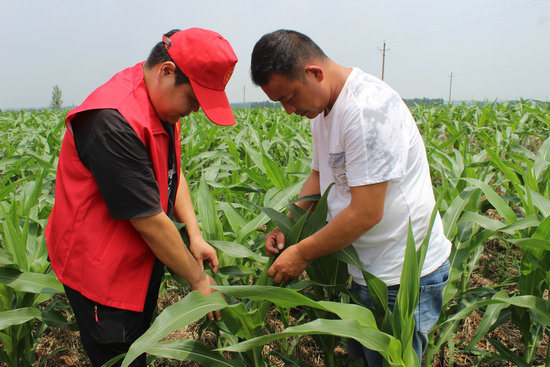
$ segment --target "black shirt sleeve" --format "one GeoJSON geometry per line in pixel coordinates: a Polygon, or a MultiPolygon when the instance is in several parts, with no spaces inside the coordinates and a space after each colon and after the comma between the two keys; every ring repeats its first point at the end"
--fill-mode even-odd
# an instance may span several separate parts
{"type": "Polygon", "coordinates": [[[103,198],[113,219],[131,219],[145,217],[157,214],[163,210],[160,201],[160,196],[151,161],[146,147],[129,124],[118,111],[110,109],[101,109],[82,112],[74,117],[71,124],[76,147],[80,159],[93,175],[103,198]]]}

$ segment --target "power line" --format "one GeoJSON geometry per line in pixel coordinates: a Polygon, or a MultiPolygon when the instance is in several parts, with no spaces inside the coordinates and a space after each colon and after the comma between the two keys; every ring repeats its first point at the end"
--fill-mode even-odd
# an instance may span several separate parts
{"type": "Polygon", "coordinates": [[[528,3],[524,3],[519,6],[505,9],[490,15],[486,15],[462,22],[463,23],[453,24],[446,27],[428,32],[428,33],[410,36],[410,33],[400,40],[393,40],[392,44],[397,45],[406,43],[408,44],[421,41],[460,29],[464,28],[471,25],[496,19],[511,14],[515,14],[519,11],[538,5],[547,0],[535,0],[528,3]]]}
{"type": "Polygon", "coordinates": [[[482,7],[453,16],[448,18],[442,19],[442,20],[413,29],[406,32],[402,32],[392,36],[386,38],[396,41],[395,39],[398,39],[403,36],[409,36],[412,34],[427,28],[431,28],[437,25],[442,24],[449,24],[449,20],[450,21],[463,17],[470,14],[477,13],[488,8],[494,9],[495,5],[502,3],[508,0],[499,0],[482,7]]]}
{"type": "MultiPolygon", "coordinates": [[[[395,34],[388,38],[393,40],[398,39],[404,35],[409,35],[424,29],[429,28],[442,23],[447,23],[451,20],[473,13],[475,13],[490,7],[492,8],[498,3],[504,2],[508,0],[500,0],[495,2],[477,9],[463,13],[459,15],[450,18],[446,18],[440,21],[419,27],[408,31],[395,34]]],[[[367,45],[363,49],[358,52],[363,55],[364,50],[374,48],[379,42],[374,42],[367,45]]],[[[374,52],[372,50],[366,53],[369,54],[374,52]]]]}
{"type": "MultiPolygon", "coordinates": [[[[394,46],[406,43],[408,44],[421,41],[460,29],[475,24],[489,21],[521,11],[538,5],[543,3],[548,0],[533,0],[511,7],[475,18],[458,23],[452,24],[447,23],[473,13],[477,13],[488,8],[494,9],[494,5],[507,1],[501,0],[471,11],[420,27],[386,38],[386,40],[390,40],[394,46]],[[431,28],[441,24],[449,24],[442,28],[418,34],[419,31],[431,28]]],[[[374,43],[363,48],[350,56],[357,57],[371,54],[375,51],[371,48],[377,43],[374,43]]]]}

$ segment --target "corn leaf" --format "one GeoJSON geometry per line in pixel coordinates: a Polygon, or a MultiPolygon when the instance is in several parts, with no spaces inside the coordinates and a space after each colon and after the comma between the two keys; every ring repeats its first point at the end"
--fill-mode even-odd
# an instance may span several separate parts
{"type": "Polygon", "coordinates": [[[495,208],[500,215],[506,220],[507,224],[512,224],[517,220],[516,216],[514,212],[500,196],[487,184],[477,179],[469,178],[461,178],[477,188],[479,188],[485,195],[487,199],[495,208]]]}
{"type": "Polygon", "coordinates": [[[218,216],[214,200],[208,188],[208,185],[204,176],[202,176],[200,182],[198,195],[197,199],[198,215],[206,240],[223,240],[223,231],[221,222],[218,216]]]}
{"type": "Polygon", "coordinates": [[[289,210],[292,216],[295,220],[299,220],[302,216],[307,214],[308,212],[307,210],[293,203],[292,202],[289,206],[289,210]]]}
{"type": "Polygon", "coordinates": [[[286,215],[278,211],[271,208],[261,206],[252,204],[261,210],[265,214],[276,224],[285,236],[287,235],[294,223],[293,219],[286,215]]]}
{"type": "Polygon", "coordinates": [[[64,293],[63,287],[55,276],[38,273],[28,272],[22,272],[15,269],[4,267],[0,267],[0,284],[4,284],[18,291],[32,293],[64,293]]]}
{"type": "Polygon", "coordinates": [[[536,191],[530,190],[530,193],[533,201],[533,205],[538,208],[544,217],[549,217],[550,215],[550,200],[546,197],[536,191]]]}
{"type": "Polygon", "coordinates": [[[545,172],[550,164],[550,137],[548,137],[539,149],[535,160],[533,169],[535,178],[540,182],[545,172]]]}
{"type": "Polygon", "coordinates": [[[387,287],[385,283],[375,276],[364,270],[358,255],[354,247],[351,245],[331,255],[334,256],[341,261],[356,267],[361,270],[366,283],[369,289],[375,309],[383,314],[388,307],[387,287]]]}
{"type": "Polygon", "coordinates": [[[305,238],[311,235],[319,230],[325,226],[327,222],[328,206],[328,196],[332,187],[335,185],[332,182],[325,191],[317,203],[313,212],[307,220],[304,225],[301,238],[305,238]]]}
{"type": "Polygon", "coordinates": [[[300,240],[308,236],[303,236],[304,227],[309,218],[309,215],[304,215],[297,221],[293,225],[289,230],[285,238],[285,247],[297,244],[300,240]]]}
{"type": "Polygon", "coordinates": [[[529,367],[530,365],[524,361],[515,353],[504,346],[503,344],[496,340],[487,336],[485,337],[501,355],[505,360],[512,362],[515,366],[522,367],[529,367]]]}
{"type": "Polygon", "coordinates": [[[518,239],[510,239],[507,241],[515,244],[521,247],[534,248],[542,249],[543,250],[550,251],[550,240],[546,239],[530,238],[522,238],[518,239]]]}
{"type": "Polygon", "coordinates": [[[11,255],[8,253],[2,248],[0,248],[0,266],[10,265],[14,264],[14,262],[11,255]]]}
{"type": "Polygon", "coordinates": [[[213,286],[213,288],[223,293],[234,297],[254,299],[255,300],[268,300],[271,302],[283,307],[296,307],[302,305],[313,307],[318,307],[317,303],[309,298],[291,289],[272,286],[265,286],[253,285],[243,286],[237,285],[235,286],[213,286]]]}
{"type": "Polygon", "coordinates": [[[452,202],[448,208],[445,212],[442,218],[443,226],[445,230],[445,235],[448,239],[453,237],[451,234],[466,205],[467,205],[471,197],[475,191],[474,187],[467,188],[454,198],[452,202]]]}
{"type": "Polygon", "coordinates": [[[246,221],[230,203],[225,202],[221,202],[217,205],[223,212],[225,217],[229,223],[231,228],[234,233],[237,233],[239,229],[246,225],[246,221]]]}
{"type": "Polygon", "coordinates": [[[205,345],[198,341],[189,339],[182,339],[173,341],[157,343],[148,349],[147,353],[155,356],[174,359],[182,361],[194,361],[205,367],[233,367],[242,366],[242,362],[235,360],[227,360],[219,353],[214,351],[214,348],[205,345]]]}
{"type": "MultiPolygon", "coordinates": [[[[275,195],[274,194],[268,202],[264,201],[264,206],[272,208],[277,211],[282,211],[287,205],[290,200],[298,194],[301,189],[301,182],[300,182],[286,188],[286,189],[282,191],[278,191],[275,195]]],[[[261,226],[265,224],[269,221],[269,217],[262,213],[243,227],[240,230],[237,234],[237,242],[242,242],[247,235],[256,230],[261,226]]]]}
{"type": "Polygon", "coordinates": [[[257,337],[237,344],[221,348],[219,350],[242,352],[249,350],[256,347],[265,345],[272,341],[292,336],[307,335],[331,335],[355,339],[366,347],[378,351],[389,362],[390,366],[404,366],[401,357],[401,346],[398,340],[376,329],[361,327],[357,321],[353,320],[337,320],[317,319],[311,322],[297,326],[290,327],[279,333],[257,337]]]}
{"type": "Polygon", "coordinates": [[[34,307],[26,307],[22,308],[0,312],[0,331],[8,327],[25,323],[36,318],[41,318],[41,313],[39,309],[34,307]]]}
{"type": "Polygon", "coordinates": [[[221,267],[219,268],[218,273],[230,277],[242,277],[249,276],[256,273],[255,269],[247,266],[237,265],[228,265],[230,266],[221,267]]]}
{"type": "MultiPolygon", "coordinates": [[[[498,318],[502,310],[509,306],[505,304],[502,303],[498,304],[492,304],[488,305],[486,310],[483,315],[481,322],[480,322],[474,335],[471,339],[469,344],[467,348],[469,349],[473,347],[482,339],[489,333],[489,331],[498,318]]],[[[504,290],[500,292],[505,292],[504,290]]]]}
{"type": "Polygon", "coordinates": [[[269,157],[264,153],[263,156],[263,164],[265,168],[266,174],[268,178],[279,190],[283,190],[284,188],[288,187],[289,183],[287,178],[279,166],[277,166],[275,162],[269,157]]]}
{"type": "Polygon", "coordinates": [[[248,258],[253,259],[261,263],[265,263],[268,261],[268,257],[258,254],[252,251],[247,247],[233,242],[225,241],[209,241],[209,243],[223,253],[232,257],[237,258],[248,258]]]}
{"type": "Polygon", "coordinates": [[[126,367],[139,356],[153,346],[160,340],[172,332],[189,324],[199,319],[210,312],[221,309],[227,306],[221,294],[217,292],[206,297],[197,291],[193,291],[176,303],[166,308],[155,320],[149,329],[131,345],[127,354],[122,363],[122,367],[126,367]]]}
{"type": "Polygon", "coordinates": [[[343,319],[352,319],[357,321],[362,326],[376,328],[376,323],[371,311],[363,306],[354,304],[346,304],[338,302],[326,301],[315,301],[293,289],[271,286],[248,285],[250,286],[216,286],[212,287],[223,293],[234,297],[245,298],[262,301],[267,300],[279,306],[287,308],[302,306],[306,306],[334,313],[343,319]]]}

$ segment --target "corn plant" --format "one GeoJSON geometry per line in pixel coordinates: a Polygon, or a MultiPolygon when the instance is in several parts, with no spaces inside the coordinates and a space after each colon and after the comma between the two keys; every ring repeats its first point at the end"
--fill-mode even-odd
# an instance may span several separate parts
{"type": "Polygon", "coordinates": [[[47,115],[47,119],[40,119],[39,114],[29,119],[26,113],[22,112],[17,115],[17,126],[8,123],[4,116],[1,121],[4,134],[3,155],[0,160],[2,189],[0,193],[0,240],[0,341],[2,345],[0,352],[0,359],[10,366],[31,366],[34,362],[34,349],[40,340],[41,334],[46,326],[58,326],[68,324],[60,310],[68,308],[66,302],[50,299],[57,293],[63,293],[63,288],[49,267],[43,232],[52,201],[47,199],[52,189],[51,173],[55,171],[54,165],[55,155],[49,154],[58,150],[58,139],[50,132],[38,133],[55,126],[54,131],[58,131],[59,122],[57,114],[47,115]],[[30,131],[18,142],[11,133],[16,129],[30,131]],[[38,307],[46,301],[50,301],[46,306],[38,307]],[[34,326],[37,319],[39,326],[34,326]]]}
{"type": "MultiPolygon", "coordinates": [[[[496,108],[482,108],[476,105],[475,114],[462,124],[468,126],[470,145],[459,155],[456,150],[458,140],[447,141],[432,149],[432,166],[445,177],[438,193],[443,196],[446,210],[443,219],[447,237],[453,241],[450,278],[445,293],[445,305],[438,325],[440,329],[434,344],[428,349],[427,358],[428,363],[433,360],[436,352],[443,352],[443,345],[448,346],[453,364],[455,345],[453,337],[463,319],[476,310],[485,316],[472,340],[465,348],[480,355],[479,362],[503,359],[518,365],[531,365],[547,327],[544,321],[548,311],[541,296],[549,284],[541,279],[548,266],[545,253],[545,220],[549,214],[549,206],[548,173],[549,157],[548,118],[539,112],[535,104],[521,102],[512,106],[501,105],[496,108]],[[518,276],[508,277],[502,284],[495,287],[470,289],[469,284],[472,273],[479,263],[485,243],[492,238],[518,245],[523,250],[518,276]],[[507,349],[500,342],[485,336],[507,320],[512,321],[521,332],[524,349],[523,357],[507,349]],[[493,345],[498,353],[482,353],[473,347],[484,337],[493,345]],[[517,143],[537,141],[546,138],[536,154],[517,143]],[[509,295],[501,289],[516,284],[521,296],[509,295]],[[493,210],[501,219],[488,218],[485,213],[493,210]],[[535,124],[526,125],[529,119],[542,119],[535,124]],[[518,108],[523,112],[515,117],[518,108]],[[535,127],[542,130],[525,128],[527,126],[535,127]]],[[[430,144],[438,145],[435,139],[430,144]]]]}
{"type": "MultiPolygon", "coordinates": [[[[318,195],[303,197],[289,203],[289,209],[293,216],[285,215],[272,208],[260,207],[263,213],[269,216],[272,220],[281,230],[285,236],[285,247],[292,246],[321,229],[326,223],[328,208],[328,195],[332,185],[325,192],[322,197],[318,195]],[[315,208],[312,213],[303,209],[295,203],[304,200],[317,200],[315,208]]],[[[292,288],[302,290],[310,299],[319,301],[323,300],[338,301],[343,297],[342,292],[347,293],[346,284],[348,277],[346,264],[334,256],[329,255],[313,260],[306,269],[308,280],[288,285],[292,288]]],[[[325,353],[326,363],[330,366],[335,365],[334,349],[340,340],[335,335],[325,334],[315,334],[314,338],[318,345],[325,353]]],[[[310,320],[326,318],[334,318],[335,314],[319,308],[305,308],[310,320]]],[[[279,310],[285,327],[288,327],[288,313],[289,309],[279,310]]],[[[270,267],[273,262],[269,262],[265,268],[270,267]]]]}
{"type": "MultiPolygon", "coordinates": [[[[222,309],[223,321],[218,323],[220,350],[240,352],[239,360],[247,365],[260,365],[264,363],[261,351],[266,342],[296,335],[311,334],[325,353],[327,366],[335,366],[337,362],[334,355],[334,348],[342,337],[354,338],[367,347],[379,351],[390,365],[418,365],[419,361],[412,347],[412,333],[414,329],[413,313],[417,303],[420,272],[427,247],[427,241],[417,250],[411,233],[408,242],[401,289],[393,312],[387,308],[387,298],[378,302],[385,303],[383,324],[378,325],[371,311],[361,306],[339,302],[339,293],[346,289],[347,270],[343,265],[347,262],[360,267],[359,259],[351,247],[337,254],[313,261],[305,271],[314,275],[308,280],[291,284],[284,288],[271,286],[265,273],[273,261],[268,261],[255,285],[218,286],[214,288],[232,297],[222,309]],[[281,333],[265,335],[267,310],[274,304],[283,320],[287,320],[290,307],[304,307],[311,322],[297,326],[291,326],[284,322],[286,329],[281,333]],[[340,290],[332,293],[333,301],[323,299],[331,294],[325,291],[332,288],[340,290]],[[307,287],[315,290],[304,295],[297,292],[307,287]],[[232,338],[221,338],[222,332],[230,334],[232,338]],[[331,261],[330,267],[321,267],[331,261]],[[317,280],[329,281],[325,285],[317,280]],[[389,333],[381,332],[384,327],[389,333]],[[238,298],[245,299],[238,303],[238,298]]],[[[289,217],[270,208],[263,207],[259,208],[275,221],[286,236],[286,246],[292,246],[326,225],[328,188],[311,214],[292,203],[290,205],[293,216],[289,217]]],[[[123,366],[131,362],[133,357],[143,352],[152,353],[156,350],[166,350],[159,346],[158,340],[174,330],[175,324],[160,324],[137,341],[143,347],[125,359],[123,366]],[[149,340],[149,333],[155,335],[155,340],[148,344],[142,340],[149,340]]],[[[380,280],[365,272],[369,285],[380,286],[380,280]]],[[[176,354],[165,355],[177,359],[176,354]]],[[[348,366],[350,361],[339,361],[348,366]]],[[[196,358],[186,354],[186,358],[196,358]]],[[[311,196],[303,199],[312,200],[311,196]]],[[[294,360],[286,355],[287,360],[294,360]]],[[[212,359],[220,357],[215,354],[212,359]]],[[[185,326],[178,323],[177,327],[185,326]]]]}
{"type": "MultiPolygon", "coordinates": [[[[412,108],[426,145],[434,187],[446,234],[453,244],[449,282],[445,290],[445,304],[426,358],[427,365],[444,353],[450,356],[449,364],[453,366],[455,351],[477,356],[477,364],[503,360],[516,365],[548,363],[538,352],[548,332],[546,293],[548,289],[548,219],[550,212],[549,141],[550,103],[521,100],[507,103],[461,104],[412,108]],[[517,260],[497,264],[505,270],[494,286],[472,287],[473,276],[484,260],[485,244],[495,240],[508,250],[518,251],[517,260]],[[504,322],[515,324],[521,335],[520,350],[508,350],[489,334],[504,322]],[[454,338],[463,320],[475,311],[484,316],[471,342],[466,344],[454,338]],[[476,349],[475,343],[483,338],[492,344],[497,352],[476,349]]],[[[197,341],[176,341],[165,344],[155,342],[143,349],[158,357],[176,355],[181,359],[196,359],[200,364],[251,365],[265,363],[258,339],[249,345],[245,339],[253,340],[267,330],[269,339],[277,340],[280,359],[289,364],[301,364],[291,353],[297,339],[280,338],[265,323],[265,310],[275,309],[285,328],[285,336],[315,334],[315,341],[326,349],[347,337],[365,338],[364,334],[351,335],[346,325],[361,330],[368,323],[333,309],[336,302],[345,303],[351,297],[343,287],[340,272],[326,272],[356,261],[350,251],[339,252],[307,268],[308,279],[274,288],[266,274],[269,260],[264,251],[263,237],[275,224],[265,207],[281,213],[298,193],[310,170],[311,142],[307,120],[273,109],[236,109],[237,126],[220,128],[210,123],[202,113],[182,120],[182,163],[205,237],[218,251],[221,267],[215,277],[226,297],[224,301],[210,300],[227,316],[219,324],[206,320],[204,311],[193,315],[201,330],[212,329],[218,336],[218,346],[206,346],[197,341]],[[290,325],[287,314],[295,306],[303,316],[299,325],[290,325]],[[233,360],[225,360],[220,352],[224,348],[232,348],[233,360]],[[277,298],[294,300],[286,303],[277,298]]],[[[12,365],[32,365],[32,351],[45,327],[66,322],[58,311],[69,306],[53,294],[63,291],[48,267],[43,232],[52,204],[56,161],[60,146],[65,111],[0,111],[0,338],[0,359],[12,365]]],[[[407,362],[407,332],[392,334],[393,320],[400,311],[386,317],[384,301],[384,286],[371,277],[369,287],[380,296],[377,309],[372,312],[379,338],[392,348],[382,351],[392,365],[407,362]]],[[[153,330],[160,330],[172,315],[160,317],[153,330]]],[[[343,363],[328,352],[327,365],[343,363]]],[[[202,302],[199,297],[189,295],[193,304],[202,302]]]]}
{"type": "MultiPolygon", "coordinates": [[[[384,315],[377,320],[371,310],[362,306],[331,301],[313,301],[314,297],[306,298],[297,303],[288,303],[297,295],[287,295],[283,301],[271,296],[277,293],[276,289],[265,290],[248,287],[238,289],[218,287],[223,293],[270,300],[276,304],[283,304],[291,307],[306,306],[308,310],[315,310],[307,314],[314,315],[313,320],[303,325],[288,327],[283,331],[274,335],[261,336],[222,350],[242,351],[261,346],[268,342],[305,333],[315,336],[320,336],[316,340],[326,355],[325,363],[330,367],[336,364],[333,353],[335,344],[326,341],[335,341],[334,337],[343,337],[352,338],[368,348],[378,351],[389,366],[419,366],[419,360],[412,347],[412,339],[415,323],[413,315],[418,303],[418,293],[420,274],[428,243],[427,239],[417,249],[409,226],[409,234],[407,242],[407,248],[399,293],[393,310],[388,307],[387,289],[384,283],[374,276],[363,270],[364,277],[380,309],[374,310],[384,315]],[[326,318],[329,314],[337,315],[340,319],[326,318]],[[314,306],[314,302],[324,307],[314,306]],[[355,325],[352,320],[360,322],[355,325]],[[331,307],[337,306],[336,310],[331,307]]],[[[327,204],[326,199],[329,190],[327,190],[317,205],[312,216],[302,213],[294,219],[264,208],[263,210],[270,213],[286,236],[285,246],[293,245],[323,226],[326,219],[327,204]],[[318,215],[313,221],[306,220],[314,218],[316,213],[325,213],[324,217],[318,215]],[[310,226],[311,222],[317,222],[318,226],[310,226]],[[299,233],[298,238],[294,239],[295,233],[299,233]]],[[[348,263],[361,269],[361,264],[357,254],[351,245],[335,254],[327,255],[340,264],[348,263]]],[[[325,273],[332,272],[334,282],[320,286],[324,288],[343,286],[337,282],[345,281],[339,266],[335,266],[331,269],[325,269],[325,273]]],[[[314,262],[308,266],[306,273],[316,268],[314,262]]],[[[314,286],[319,283],[310,280],[307,285],[314,286]]],[[[341,361],[347,366],[351,364],[350,360],[341,361]]],[[[293,213],[300,212],[300,208],[294,207],[293,213]]],[[[430,223],[433,223],[436,213],[435,209],[430,223]]],[[[429,238],[430,233],[425,237],[429,238]]]]}
{"type": "MultiPolygon", "coordinates": [[[[211,241],[217,248],[226,255],[234,255],[238,252],[249,258],[262,261],[265,265],[257,264],[261,267],[254,284],[216,287],[227,296],[239,296],[239,292],[234,289],[250,289],[260,293],[260,296],[247,298],[242,300],[232,297],[228,299],[221,312],[223,321],[212,327],[217,330],[218,342],[222,348],[233,345],[242,340],[248,340],[262,335],[268,327],[266,317],[271,306],[275,304],[283,320],[287,320],[284,326],[288,326],[288,314],[289,308],[280,303],[269,298],[266,294],[278,294],[277,287],[271,287],[272,281],[266,274],[273,259],[262,258],[239,245],[225,241],[211,241]]],[[[327,208],[327,193],[322,197],[313,213],[302,212],[294,219],[281,215],[274,209],[261,207],[264,212],[284,221],[281,225],[287,234],[287,245],[292,245],[316,231],[326,224],[327,208]]],[[[263,364],[262,346],[257,345],[252,348],[240,354],[239,359],[248,365],[256,365],[263,364]]],[[[212,215],[212,198],[208,195],[208,191],[201,180],[199,191],[202,195],[199,199],[204,213],[212,215]]],[[[333,336],[331,338],[332,342],[327,349],[329,356],[328,361],[335,359],[333,353],[335,345],[333,336]]],[[[209,229],[219,227],[219,222],[216,226],[216,218],[211,217],[209,229]]],[[[313,281],[309,281],[308,286],[320,288],[322,293],[323,286],[313,281]]],[[[162,329],[160,335],[165,336],[172,328],[162,329]]],[[[316,308],[325,314],[330,312],[323,308],[316,308]]],[[[224,283],[220,276],[216,276],[218,283],[224,283]]],[[[128,356],[124,363],[131,361],[128,356]]],[[[295,213],[298,207],[293,204],[295,213]]],[[[213,233],[207,229],[205,233],[213,233]]],[[[280,297],[285,298],[283,292],[280,297]]],[[[341,266],[332,269],[341,269],[341,266]]]]}

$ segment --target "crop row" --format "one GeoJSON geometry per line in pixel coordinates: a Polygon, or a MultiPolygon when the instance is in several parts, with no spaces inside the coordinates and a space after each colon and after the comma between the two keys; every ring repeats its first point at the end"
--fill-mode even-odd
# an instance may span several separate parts
{"type": "MultiPolygon", "coordinates": [[[[221,292],[207,298],[193,292],[163,311],[143,337],[136,341],[123,361],[125,365],[142,352],[159,357],[197,361],[204,365],[264,365],[270,357],[261,351],[266,343],[276,343],[271,352],[286,362],[304,363],[293,351],[297,341],[290,336],[311,335],[324,352],[326,366],[350,364],[334,353],[334,347],[349,337],[381,352],[390,365],[411,365],[410,348],[407,344],[411,313],[405,305],[415,303],[414,283],[405,283],[415,278],[422,263],[422,244],[410,243],[402,286],[402,307],[390,312],[381,297],[380,308],[358,312],[357,306],[350,303],[345,264],[358,261],[351,248],[313,262],[308,268],[306,279],[274,287],[266,273],[269,262],[261,243],[264,235],[276,225],[285,226],[294,242],[323,226],[327,215],[322,196],[314,214],[299,212],[291,223],[279,213],[297,209],[292,203],[310,169],[311,141],[308,122],[277,109],[236,109],[237,126],[222,129],[210,123],[201,113],[182,120],[182,162],[205,239],[218,249],[221,270],[215,276],[221,292]],[[202,330],[216,334],[216,347],[196,340],[161,341],[167,334],[198,320],[202,330]],[[274,309],[285,328],[281,333],[271,329],[265,318],[274,309]],[[222,310],[222,321],[211,322],[203,316],[215,309],[222,310]],[[302,316],[298,323],[291,322],[290,311],[299,309],[302,316]]],[[[447,236],[452,241],[451,276],[445,291],[445,305],[426,356],[427,364],[447,358],[452,366],[455,349],[476,356],[477,363],[505,360],[521,367],[545,362],[547,351],[540,352],[550,321],[547,293],[550,280],[550,103],[521,101],[513,103],[488,103],[484,105],[420,106],[412,108],[426,145],[436,196],[447,236]],[[518,260],[497,283],[488,287],[471,287],[471,280],[480,263],[486,244],[493,241],[519,249],[518,260]],[[515,350],[488,336],[490,332],[506,322],[514,324],[521,334],[521,348],[515,350]],[[473,338],[466,343],[454,339],[461,322],[475,311],[484,316],[473,338]],[[493,351],[476,350],[476,345],[483,338],[493,345],[493,351]]],[[[0,359],[10,366],[33,365],[33,352],[45,328],[69,324],[64,312],[68,304],[55,295],[64,291],[49,267],[43,233],[54,199],[55,170],[63,129],[64,111],[18,111],[0,113],[0,359]]],[[[370,278],[369,285],[383,293],[386,286],[370,278]]],[[[170,274],[163,288],[173,287],[170,274]]]]}

